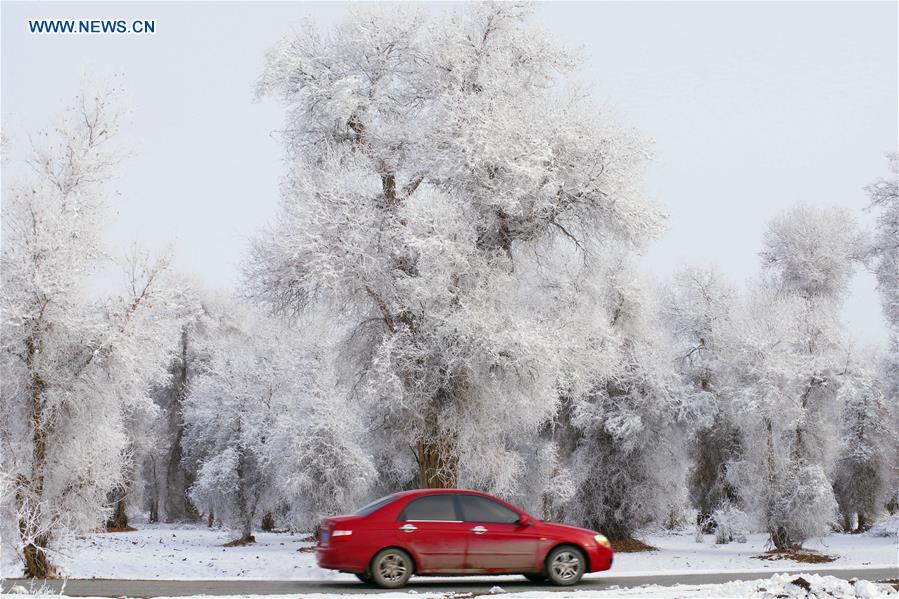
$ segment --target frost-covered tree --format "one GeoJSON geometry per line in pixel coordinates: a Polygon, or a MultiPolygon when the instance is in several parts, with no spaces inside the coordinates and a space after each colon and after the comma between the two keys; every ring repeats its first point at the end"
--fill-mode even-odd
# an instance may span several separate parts
{"type": "Polygon", "coordinates": [[[736,424],[730,393],[732,352],[735,346],[733,317],[740,303],[736,291],[717,270],[691,267],[676,274],[666,292],[664,315],[677,343],[679,370],[689,389],[688,402],[693,405],[697,417],[689,443],[692,460],[688,483],[691,504],[698,510],[697,523],[707,534],[717,527],[711,514],[720,508],[730,513],[736,510],[736,493],[727,475],[730,462],[738,458],[742,444],[740,432],[736,424]]]}
{"type": "Polygon", "coordinates": [[[376,475],[376,471],[358,409],[346,401],[346,393],[339,386],[333,371],[330,352],[315,346],[300,346],[296,351],[295,362],[290,371],[291,392],[283,397],[266,451],[273,468],[275,501],[293,529],[316,531],[324,517],[353,510],[369,494],[376,475]]]}
{"type": "Polygon", "coordinates": [[[878,287],[882,295],[884,312],[892,329],[893,343],[899,343],[899,268],[899,154],[890,154],[888,158],[892,177],[881,179],[867,188],[871,199],[871,207],[878,209],[878,214],[873,249],[878,287]]]}
{"type": "MultiPolygon", "coordinates": [[[[882,300],[883,309],[890,329],[889,347],[882,362],[881,387],[887,409],[892,412],[892,429],[899,429],[899,153],[888,154],[890,175],[867,187],[871,200],[871,205],[878,213],[872,249],[875,271],[882,300]]],[[[890,456],[892,472],[891,481],[893,506],[899,504],[899,444],[894,444],[890,456]]]]}
{"type": "Polygon", "coordinates": [[[253,524],[272,512],[285,516],[291,525],[308,529],[318,525],[321,517],[348,509],[366,493],[375,473],[362,441],[358,415],[344,402],[326,365],[322,367],[316,346],[304,345],[304,332],[279,321],[271,321],[227,299],[214,308],[216,324],[208,326],[206,349],[208,357],[201,373],[192,381],[184,406],[185,430],[183,440],[185,457],[198,474],[189,492],[193,501],[226,525],[241,532],[237,543],[253,542],[253,524]]]}
{"type": "Polygon", "coordinates": [[[181,440],[183,433],[182,407],[186,396],[189,382],[193,378],[195,354],[192,333],[197,323],[190,320],[183,325],[177,341],[176,351],[169,367],[170,380],[154,389],[153,396],[157,409],[152,420],[146,423],[149,430],[146,435],[155,441],[141,448],[141,479],[144,488],[143,501],[150,522],[189,520],[195,520],[200,516],[187,496],[187,492],[196,474],[186,467],[186,462],[182,458],[181,440]]]}
{"type": "Polygon", "coordinates": [[[177,292],[167,280],[167,261],[133,260],[126,272],[127,289],[119,296],[92,299],[84,287],[107,259],[101,238],[109,211],[108,186],[120,154],[114,140],[119,124],[114,94],[82,94],[53,131],[40,134],[26,174],[4,189],[2,267],[2,379],[0,397],[0,442],[5,490],[2,508],[4,539],[15,539],[27,576],[44,577],[55,575],[54,552],[65,537],[102,526],[111,511],[107,496],[127,482],[129,436],[125,426],[132,413],[149,405],[149,386],[165,378],[172,330],[166,315],[177,306],[177,292]]]}
{"type": "Polygon", "coordinates": [[[806,538],[826,533],[836,516],[836,503],[828,476],[839,448],[838,422],[844,388],[845,366],[852,347],[838,314],[853,271],[866,254],[865,239],[846,210],[815,208],[799,205],[772,220],[765,235],[762,259],[768,275],[750,295],[738,326],[742,345],[735,361],[734,393],[745,438],[756,438],[760,442],[745,446],[746,456],[734,474],[742,501],[755,507],[778,550],[800,547],[806,538]]]}
{"type": "Polygon", "coordinates": [[[199,513],[187,493],[196,476],[196,463],[183,459],[182,440],[184,430],[183,407],[190,385],[204,370],[209,357],[209,343],[219,329],[221,316],[226,312],[216,294],[206,290],[196,281],[185,282],[185,287],[193,297],[192,311],[183,318],[180,332],[175,342],[172,361],[169,366],[169,378],[162,384],[155,387],[152,393],[156,409],[151,420],[142,423],[146,430],[143,436],[149,440],[140,447],[137,455],[141,465],[140,479],[143,504],[151,522],[197,520],[199,513]]]}
{"type": "Polygon", "coordinates": [[[271,508],[273,477],[266,449],[276,415],[278,395],[283,392],[287,377],[278,355],[282,350],[268,330],[247,311],[235,305],[226,305],[227,313],[221,316],[222,322],[209,342],[210,357],[203,372],[191,384],[183,406],[185,426],[182,442],[185,458],[196,465],[197,476],[189,490],[190,499],[198,506],[212,513],[227,526],[240,532],[237,544],[253,543],[253,523],[271,508]]]}
{"type": "MultiPolygon", "coordinates": [[[[155,380],[150,395],[154,402],[144,402],[128,412],[125,427],[128,432],[127,466],[124,472],[125,481],[109,494],[109,501],[114,507],[107,524],[109,529],[121,529],[129,526],[129,513],[142,509],[142,504],[155,494],[154,480],[146,480],[143,470],[149,457],[166,452],[165,435],[166,429],[162,424],[171,418],[166,406],[159,403],[158,389],[177,385],[176,373],[169,368],[167,377],[155,380]]],[[[171,294],[169,307],[158,306],[156,317],[169,333],[168,359],[174,361],[177,328],[183,329],[195,318],[200,308],[196,295],[182,278],[170,274],[169,279],[171,294]]],[[[134,267],[148,262],[148,255],[134,247],[127,258],[133,272],[134,267]]],[[[154,521],[158,519],[158,514],[151,510],[150,519],[154,521]]]]}
{"type": "Polygon", "coordinates": [[[661,321],[655,295],[637,281],[634,265],[619,261],[604,276],[611,298],[607,335],[603,340],[601,351],[608,357],[615,356],[613,364],[603,364],[594,371],[594,380],[588,392],[576,398],[572,406],[571,423],[580,436],[573,458],[573,472],[577,493],[565,512],[567,516],[615,538],[629,538],[639,528],[653,522],[658,522],[683,505],[684,454],[684,421],[690,407],[684,403],[683,388],[676,370],[672,344],[661,321]]]}
{"type": "Polygon", "coordinates": [[[572,323],[564,304],[551,305],[553,298],[590,279],[592,263],[610,243],[624,248],[639,245],[659,228],[659,215],[642,200],[635,186],[645,154],[644,142],[608,115],[590,106],[580,94],[566,94],[562,88],[577,60],[525,20],[530,9],[513,3],[469,4],[454,14],[432,18],[400,10],[359,13],[324,34],[311,27],[282,41],[269,54],[259,92],[280,96],[290,108],[284,141],[293,165],[285,181],[280,219],[257,240],[248,268],[249,285],[256,297],[278,311],[297,314],[312,307],[342,319],[332,335],[342,338],[340,377],[372,419],[369,428],[382,436],[377,465],[394,487],[410,483],[404,468],[417,467],[419,487],[441,487],[465,484],[511,494],[525,468],[517,439],[532,434],[555,412],[561,386],[582,376],[574,371],[572,323]],[[580,267],[551,270],[559,251],[580,267]]]}
{"type": "Polygon", "coordinates": [[[842,377],[842,390],[843,402],[841,423],[842,445],[833,476],[835,494],[843,520],[843,530],[863,532],[870,528],[881,511],[889,492],[891,457],[899,438],[891,425],[891,416],[880,382],[877,356],[870,355],[849,361],[842,377]]]}

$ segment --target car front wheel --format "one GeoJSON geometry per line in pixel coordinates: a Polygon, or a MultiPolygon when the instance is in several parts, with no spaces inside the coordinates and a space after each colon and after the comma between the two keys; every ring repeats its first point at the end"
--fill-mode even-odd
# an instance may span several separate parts
{"type": "Polygon", "coordinates": [[[402,587],[407,583],[413,572],[413,564],[411,558],[405,551],[394,548],[388,548],[377,553],[373,559],[370,570],[373,582],[380,587],[393,589],[402,587]]]}
{"type": "Polygon", "coordinates": [[[565,586],[576,584],[582,577],[586,570],[586,560],[582,551],[572,546],[563,546],[555,548],[548,556],[546,563],[546,570],[547,576],[552,583],[556,585],[565,586]]]}

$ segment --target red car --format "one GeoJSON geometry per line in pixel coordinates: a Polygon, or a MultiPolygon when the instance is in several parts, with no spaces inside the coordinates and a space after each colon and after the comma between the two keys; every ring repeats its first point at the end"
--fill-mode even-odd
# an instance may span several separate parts
{"type": "Polygon", "coordinates": [[[540,521],[508,503],[483,493],[463,490],[443,489],[400,492],[373,502],[351,515],[339,516],[324,520],[316,553],[319,566],[355,574],[359,579],[386,588],[397,588],[405,585],[411,575],[521,574],[533,581],[547,580],[558,585],[576,584],[586,572],[609,570],[614,558],[607,537],[590,530],[540,521]]]}

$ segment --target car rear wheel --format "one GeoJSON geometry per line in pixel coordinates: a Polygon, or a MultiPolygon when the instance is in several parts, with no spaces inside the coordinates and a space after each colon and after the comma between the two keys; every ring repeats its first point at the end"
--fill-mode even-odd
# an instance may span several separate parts
{"type": "Polygon", "coordinates": [[[582,551],[572,546],[561,546],[551,551],[546,560],[546,570],[547,576],[552,583],[556,585],[565,586],[576,584],[581,578],[586,570],[586,560],[582,551]]]}
{"type": "Polygon", "coordinates": [[[388,548],[377,553],[372,561],[370,569],[373,582],[380,587],[393,589],[403,587],[411,576],[413,572],[413,563],[411,558],[405,551],[394,548],[388,548]]]}

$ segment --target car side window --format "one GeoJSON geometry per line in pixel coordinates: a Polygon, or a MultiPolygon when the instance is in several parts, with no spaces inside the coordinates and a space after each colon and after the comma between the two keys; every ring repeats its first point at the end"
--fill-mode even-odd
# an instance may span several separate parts
{"type": "Polygon", "coordinates": [[[517,512],[489,498],[476,495],[460,495],[459,497],[464,521],[469,522],[498,523],[504,523],[511,524],[517,522],[520,516],[517,512]]]}
{"type": "Polygon", "coordinates": [[[395,495],[391,495],[389,496],[383,497],[368,504],[356,511],[354,515],[367,516],[371,514],[397,499],[395,495]]]}
{"type": "Polygon", "coordinates": [[[452,494],[438,494],[422,497],[411,501],[404,509],[399,520],[428,521],[459,521],[462,519],[457,516],[454,498],[452,494]]]}

